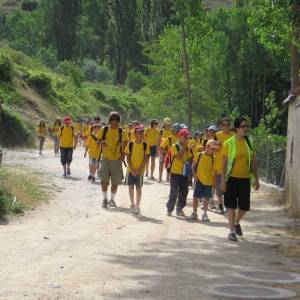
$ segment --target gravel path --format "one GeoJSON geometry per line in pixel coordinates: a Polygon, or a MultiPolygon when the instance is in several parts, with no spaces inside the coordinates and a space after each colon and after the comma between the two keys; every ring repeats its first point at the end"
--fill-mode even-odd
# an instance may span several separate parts
{"type": "MultiPolygon", "coordinates": [[[[72,169],[72,179],[62,179],[59,158],[54,158],[50,149],[43,157],[39,157],[36,152],[7,152],[3,158],[6,164],[21,164],[44,173],[43,178],[53,192],[50,202],[26,213],[24,217],[12,220],[6,225],[0,225],[0,299],[10,300],[27,299],[33,300],[40,299],[82,299],[86,300],[99,299],[217,299],[206,292],[214,284],[250,284],[254,283],[235,275],[241,271],[255,271],[259,270],[296,272],[300,270],[300,261],[296,258],[284,256],[280,250],[282,244],[290,242],[290,238],[285,235],[283,229],[292,222],[281,207],[276,206],[261,193],[253,194],[253,209],[245,221],[243,227],[246,236],[237,243],[228,242],[226,238],[228,231],[225,217],[210,212],[211,223],[205,224],[166,216],[165,204],[168,196],[168,185],[146,180],[142,202],[142,218],[130,214],[127,187],[121,186],[116,198],[118,209],[101,210],[101,193],[99,184],[91,184],[86,181],[88,160],[83,158],[83,151],[77,149],[72,169]]],[[[267,283],[267,286],[287,287],[299,291],[299,284],[287,286],[267,283]]],[[[190,190],[188,205],[185,210],[187,214],[191,213],[191,199],[192,193],[190,190]]]]}

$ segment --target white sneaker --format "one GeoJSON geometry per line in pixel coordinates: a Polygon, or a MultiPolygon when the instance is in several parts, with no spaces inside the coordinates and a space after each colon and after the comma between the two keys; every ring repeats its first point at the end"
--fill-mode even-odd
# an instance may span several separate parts
{"type": "Polygon", "coordinates": [[[134,213],[135,213],[135,204],[131,204],[130,207],[131,212],[134,213]]]}
{"type": "Polygon", "coordinates": [[[208,217],[207,213],[203,213],[202,217],[202,221],[205,222],[210,222],[210,221],[208,217]]]}

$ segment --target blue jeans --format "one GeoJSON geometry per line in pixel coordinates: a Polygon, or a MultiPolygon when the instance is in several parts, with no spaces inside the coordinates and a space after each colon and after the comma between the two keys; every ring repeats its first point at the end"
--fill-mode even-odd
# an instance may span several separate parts
{"type": "Polygon", "coordinates": [[[167,208],[168,212],[172,212],[174,209],[176,204],[176,210],[179,211],[183,209],[186,205],[186,200],[188,195],[189,187],[189,178],[182,175],[175,174],[171,174],[170,181],[170,189],[169,200],[167,204],[167,208]]]}

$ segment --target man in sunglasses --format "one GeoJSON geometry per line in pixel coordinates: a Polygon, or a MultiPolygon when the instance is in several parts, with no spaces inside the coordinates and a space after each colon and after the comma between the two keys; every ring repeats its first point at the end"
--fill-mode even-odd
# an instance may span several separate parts
{"type": "Polygon", "coordinates": [[[122,182],[123,178],[122,161],[124,161],[124,156],[123,152],[128,142],[128,137],[124,130],[119,126],[120,122],[120,114],[117,112],[111,112],[109,115],[109,125],[101,128],[97,136],[97,138],[101,147],[101,152],[103,159],[101,164],[100,175],[103,197],[102,208],[112,207],[116,207],[115,198],[118,186],[122,182]],[[108,186],[111,180],[111,197],[109,202],[108,200],[108,194],[107,196],[108,186]]]}
{"type": "Polygon", "coordinates": [[[253,190],[259,190],[259,179],[257,169],[257,163],[252,141],[247,135],[249,129],[249,125],[247,119],[243,117],[239,117],[234,122],[234,126],[236,131],[235,135],[224,142],[222,153],[222,171],[221,186],[224,193],[224,201],[227,211],[230,230],[228,237],[229,241],[237,241],[237,235],[242,237],[243,233],[240,224],[240,222],[250,208],[251,177],[254,176],[253,190]]]}
{"type": "Polygon", "coordinates": [[[220,214],[224,214],[223,199],[224,192],[221,189],[221,180],[222,158],[222,148],[225,141],[233,136],[234,134],[230,129],[230,119],[225,117],[219,121],[221,131],[217,132],[216,135],[219,147],[216,151],[215,154],[214,170],[214,174],[216,186],[216,191],[215,191],[218,198],[218,211],[220,214]]]}

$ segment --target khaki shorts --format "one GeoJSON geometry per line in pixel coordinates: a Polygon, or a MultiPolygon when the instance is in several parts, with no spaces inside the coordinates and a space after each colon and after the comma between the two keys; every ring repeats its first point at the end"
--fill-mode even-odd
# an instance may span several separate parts
{"type": "Polygon", "coordinates": [[[107,183],[111,182],[112,185],[117,185],[121,184],[123,179],[124,179],[122,165],[122,161],[120,160],[111,160],[103,159],[102,164],[101,162],[100,177],[101,181],[107,183]]]}

